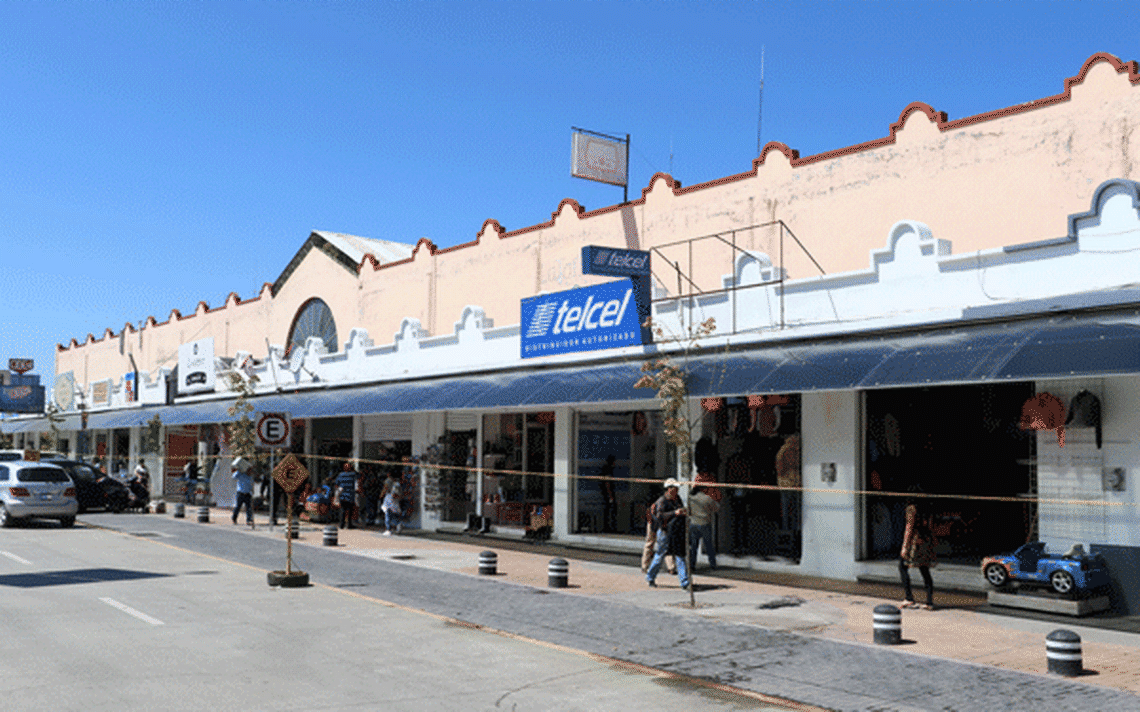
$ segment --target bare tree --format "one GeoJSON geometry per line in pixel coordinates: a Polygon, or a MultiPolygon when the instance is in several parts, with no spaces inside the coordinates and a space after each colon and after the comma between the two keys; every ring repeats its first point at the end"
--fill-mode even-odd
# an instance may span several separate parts
{"type": "MultiPolygon", "coordinates": [[[[700,416],[691,414],[689,397],[687,363],[690,356],[700,340],[712,334],[716,327],[715,319],[710,317],[695,327],[690,326],[683,338],[670,338],[663,328],[647,320],[646,325],[652,329],[658,341],[681,341],[683,345],[679,363],[671,356],[659,356],[646,362],[641,369],[643,375],[635,384],[635,388],[650,388],[655,390],[662,405],[664,433],[667,441],[678,449],[682,472],[688,477],[692,470],[693,454],[693,435],[700,416]]],[[[693,572],[690,539],[691,516],[686,516],[685,549],[685,560],[690,580],[690,606],[696,606],[693,584],[693,572]]]]}

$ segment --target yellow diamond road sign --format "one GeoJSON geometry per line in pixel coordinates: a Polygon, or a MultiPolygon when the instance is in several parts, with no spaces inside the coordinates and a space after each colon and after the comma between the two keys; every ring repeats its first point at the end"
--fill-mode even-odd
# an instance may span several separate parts
{"type": "Polygon", "coordinates": [[[309,472],[291,452],[274,468],[272,475],[275,481],[287,492],[293,492],[304,482],[309,479],[309,472]]]}

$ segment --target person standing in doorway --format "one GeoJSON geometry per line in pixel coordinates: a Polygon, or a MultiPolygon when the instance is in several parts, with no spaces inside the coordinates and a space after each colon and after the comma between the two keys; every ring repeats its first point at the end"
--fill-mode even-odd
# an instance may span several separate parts
{"type": "Polygon", "coordinates": [[[614,476],[616,456],[610,453],[607,458],[599,473],[599,486],[603,501],[603,517],[602,532],[607,533],[614,533],[616,529],[616,498],[614,476]]]}
{"type": "MultiPolygon", "coordinates": [[[[930,569],[936,565],[935,543],[932,531],[929,512],[919,505],[916,497],[907,502],[905,509],[905,529],[899,564],[900,577],[904,588],[904,599],[900,606],[904,608],[921,608],[925,610],[933,610],[933,582],[930,569]],[[914,601],[908,568],[918,568],[923,579],[926,593],[926,603],[920,606],[914,601]]],[[[916,484],[908,490],[913,493],[922,492],[916,484]]]]}
{"type": "Polygon", "coordinates": [[[352,529],[357,486],[358,473],[353,469],[351,462],[346,461],[343,466],[343,471],[336,477],[336,485],[337,499],[340,505],[341,515],[340,528],[352,529]]]}
{"type": "Polygon", "coordinates": [[[244,504],[246,512],[246,521],[248,525],[253,526],[252,504],[253,484],[253,480],[250,474],[246,471],[235,467],[232,472],[231,476],[236,482],[236,502],[231,519],[233,524],[237,525],[237,520],[239,513],[244,504]]]}
{"type": "Polygon", "coordinates": [[[706,492],[704,487],[698,485],[693,487],[688,503],[691,520],[690,534],[691,562],[695,570],[699,545],[703,540],[705,553],[708,559],[710,569],[716,570],[716,551],[712,529],[712,518],[719,510],[719,504],[706,492]]]}

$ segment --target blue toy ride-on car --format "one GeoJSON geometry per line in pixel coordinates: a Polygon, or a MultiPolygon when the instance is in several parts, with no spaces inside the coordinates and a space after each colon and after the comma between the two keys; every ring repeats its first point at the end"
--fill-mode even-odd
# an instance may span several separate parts
{"type": "Polygon", "coordinates": [[[1073,594],[1106,585],[1110,582],[1106,564],[1100,556],[1086,554],[1081,545],[1076,545],[1063,555],[1046,552],[1045,542],[1031,542],[1024,545],[1011,554],[1003,554],[984,558],[981,567],[982,575],[991,586],[1001,589],[1013,581],[1022,584],[1049,586],[1059,594],[1073,594]]]}

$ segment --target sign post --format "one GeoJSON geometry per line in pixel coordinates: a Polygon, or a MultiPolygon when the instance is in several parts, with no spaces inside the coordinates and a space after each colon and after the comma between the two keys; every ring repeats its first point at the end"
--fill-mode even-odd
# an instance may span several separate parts
{"type": "Polygon", "coordinates": [[[308,575],[303,572],[293,572],[292,567],[292,528],[294,491],[309,478],[309,473],[293,454],[289,453],[273,470],[273,480],[288,493],[286,538],[287,542],[287,565],[285,571],[273,571],[268,574],[269,585],[279,585],[283,587],[299,587],[308,585],[308,575]]]}
{"type": "MultiPolygon", "coordinates": [[[[258,447],[271,449],[271,459],[270,468],[272,472],[276,464],[276,456],[278,448],[289,448],[291,444],[291,420],[288,413],[263,413],[256,424],[256,438],[258,447]]],[[[269,487],[270,503],[269,503],[271,527],[275,524],[277,517],[276,481],[271,478],[269,487]]]]}

